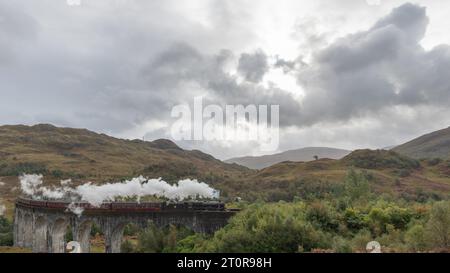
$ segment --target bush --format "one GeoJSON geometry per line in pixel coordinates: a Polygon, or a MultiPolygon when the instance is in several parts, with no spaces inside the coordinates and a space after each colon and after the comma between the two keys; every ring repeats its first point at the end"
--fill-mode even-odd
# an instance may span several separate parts
{"type": "Polygon", "coordinates": [[[426,229],[428,237],[435,247],[440,248],[446,248],[450,247],[450,201],[441,201],[435,203],[432,208],[430,214],[430,218],[426,225],[426,229]]]}
{"type": "Polygon", "coordinates": [[[373,240],[373,238],[370,231],[366,229],[362,229],[357,234],[356,233],[350,241],[352,242],[350,242],[353,252],[366,252],[366,247],[369,242],[373,240]]]}
{"type": "Polygon", "coordinates": [[[121,252],[124,253],[133,253],[135,252],[135,248],[133,244],[128,240],[126,240],[122,243],[121,248],[121,252]]]}
{"type": "Polygon", "coordinates": [[[138,234],[138,244],[137,246],[138,252],[151,253],[159,253],[163,252],[164,246],[164,235],[162,231],[163,230],[158,229],[152,222],[148,227],[138,234]]]}
{"type": "Polygon", "coordinates": [[[411,170],[407,169],[402,169],[397,172],[399,177],[405,178],[403,177],[409,177],[411,174],[411,170]]]}
{"type": "Polygon", "coordinates": [[[9,233],[0,233],[0,246],[13,246],[13,233],[11,232],[9,233]]]}
{"type": "Polygon", "coordinates": [[[353,231],[357,231],[366,227],[365,215],[358,210],[356,209],[351,208],[347,208],[344,213],[344,221],[346,225],[349,229],[353,231]]]}
{"type": "Polygon", "coordinates": [[[123,235],[128,236],[133,236],[138,234],[140,230],[138,226],[137,225],[129,224],[124,227],[123,235]]]}
{"type": "Polygon", "coordinates": [[[12,246],[13,244],[13,226],[5,217],[1,216],[0,217],[0,246],[12,246]]]}
{"type": "Polygon", "coordinates": [[[343,159],[348,165],[366,169],[383,169],[387,168],[398,169],[416,169],[420,167],[420,162],[417,160],[409,158],[405,156],[399,154],[393,151],[379,150],[358,150],[353,152],[347,156],[343,159]]]}
{"type": "Polygon", "coordinates": [[[333,208],[329,206],[323,202],[313,202],[309,207],[306,212],[306,219],[312,223],[319,228],[326,231],[337,231],[339,224],[339,219],[337,219],[337,215],[333,208]]]}
{"type": "Polygon", "coordinates": [[[419,251],[423,251],[426,249],[427,245],[425,230],[424,226],[420,224],[416,224],[409,229],[408,230],[405,235],[405,241],[407,245],[410,250],[415,252],[419,251]]]}
{"type": "Polygon", "coordinates": [[[333,238],[333,243],[332,247],[334,252],[341,253],[351,253],[352,251],[351,243],[347,240],[346,239],[339,236],[333,238]]]}
{"type": "Polygon", "coordinates": [[[178,242],[193,234],[193,231],[187,228],[183,227],[176,227],[175,225],[171,225],[165,228],[160,228],[156,227],[153,223],[149,223],[149,226],[142,231],[138,235],[138,243],[136,249],[137,252],[152,253],[170,253],[177,252],[177,248],[178,242]]]}
{"type": "Polygon", "coordinates": [[[253,205],[232,218],[229,224],[224,228],[215,233],[214,237],[207,243],[205,250],[216,252],[257,252],[261,253],[272,252],[285,252],[310,251],[313,249],[326,249],[331,247],[331,238],[319,229],[313,227],[310,223],[305,220],[305,206],[301,203],[289,204],[280,202],[276,204],[258,205],[253,205]]]}
{"type": "Polygon", "coordinates": [[[442,159],[440,158],[435,158],[428,160],[428,162],[427,162],[429,166],[435,166],[441,163],[442,161],[442,159]]]}
{"type": "Polygon", "coordinates": [[[2,164],[0,167],[0,175],[3,176],[17,176],[21,175],[25,173],[31,173],[42,174],[44,175],[48,173],[48,170],[44,164],[31,162],[20,162],[22,163],[12,164],[14,165],[2,164]]]}

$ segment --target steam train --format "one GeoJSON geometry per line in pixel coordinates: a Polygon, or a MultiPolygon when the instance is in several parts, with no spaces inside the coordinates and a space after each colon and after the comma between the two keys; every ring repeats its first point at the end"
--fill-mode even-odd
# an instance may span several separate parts
{"type": "MultiPolygon", "coordinates": [[[[217,201],[182,201],[180,202],[139,202],[141,203],[133,202],[109,202],[103,203],[99,206],[93,206],[92,204],[85,202],[74,202],[74,206],[81,208],[87,211],[106,211],[111,212],[118,211],[122,212],[126,211],[133,212],[153,212],[176,211],[225,211],[225,204],[217,201]]],[[[16,202],[17,205],[32,208],[38,208],[64,210],[67,209],[72,202],[56,200],[38,200],[19,198],[16,202]]]]}

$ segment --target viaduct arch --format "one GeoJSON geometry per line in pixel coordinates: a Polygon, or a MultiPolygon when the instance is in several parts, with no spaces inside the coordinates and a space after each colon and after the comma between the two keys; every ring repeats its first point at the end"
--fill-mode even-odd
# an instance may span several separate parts
{"type": "Polygon", "coordinates": [[[226,225],[230,217],[237,212],[232,210],[206,208],[202,209],[185,207],[179,208],[164,209],[146,208],[146,203],[109,203],[99,208],[95,208],[86,203],[76,203],[86,208],[80,216],[66,210],[70,202],[58,201],[32,200],[19,197],[16,202],[14,221],[14,246],[32,248],[33,252],[41,252],[60,253],[65,252],[65,237],[68,226],[72,231],[74,240],[80,243],[82,252],[90,252],[90,234],[93,223],[103,231],[105,238],[105,253],[116,253],[120,252],[123,231],[126,225],[130,223],[144,229],[151,221],[158,227],[164,227],[170,224],[178,225],[187,227],[198,233],[212,233],[226,225]]]}

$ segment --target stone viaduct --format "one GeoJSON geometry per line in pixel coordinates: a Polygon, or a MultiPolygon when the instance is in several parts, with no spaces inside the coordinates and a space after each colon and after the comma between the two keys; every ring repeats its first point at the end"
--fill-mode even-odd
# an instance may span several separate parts
{"type": "Polygon", "coordinates": [[[196,208],[164,209],[155,210],[142,208],[145,203],[108,203],[112,204],[127,204],[112,209],[111,205],[100,208],[93,208],[85,204],[86,209],[79,216],[67,210],[67,206],[71,203],[62,201],[55,205],[50,206],[48,201],[42,201],[19,198],[16,202],[14,222],[14,246],[32,248],[33,252],[41,252],[60,253],[65,252],[66,243],[65,238],[66,232],[69,226],[72,231],[73,240],[79,242],[81,246],[81,252],[90,252],[90,235],[93,224],[99,227],[103,232],[105,240],[105,253],[120,253],[123,232],[126,225],[130,223],[144,229],[151,221],[160,228],[171,224],[187,227],[198,233],[212,233],[224,226],[235,212],[223,209],[200,209],[196,208]]]}

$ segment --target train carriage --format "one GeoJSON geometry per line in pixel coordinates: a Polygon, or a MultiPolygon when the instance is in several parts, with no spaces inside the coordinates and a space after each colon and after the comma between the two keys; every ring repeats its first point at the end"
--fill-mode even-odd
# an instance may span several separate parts
{"type": "Polygon", "coordinates": [[[76,207],[80,207],[86,211],[119,211],[142,212],[169,211],[225,211],[225,204],[218,201],[192,201],[170,202],[111,202],[103,203],[99,206],[95,206],[87,202],[75,202],[59,200],[36,200],[23,198],[19,198],[16,203],[28,207],[34,207],[66,210],[72,202],[76,207]]]}

